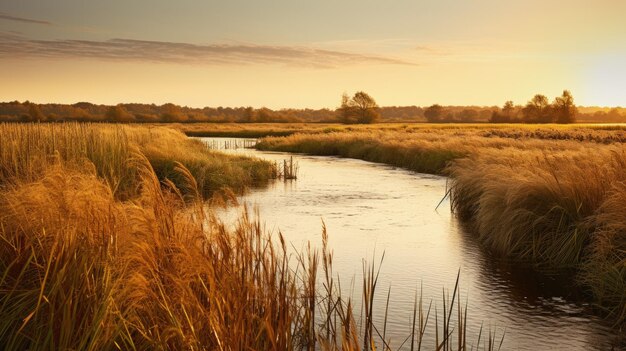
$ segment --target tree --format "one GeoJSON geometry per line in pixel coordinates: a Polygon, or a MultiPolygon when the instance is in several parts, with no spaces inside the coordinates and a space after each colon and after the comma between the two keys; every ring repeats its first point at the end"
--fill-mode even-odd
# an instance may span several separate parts
{"type": "Polygon", "coordinates": [[[29,107],[28,112],[28,116],[30,121],[45,121],[46,117],[43,113],[38,105],[34,103],[28,103],[29,107]]]}
{"type": "Polygon", "coordinates": [[[434,104],[426,109],[424,112],[424,116],[425,116],[428,122],[433,123],[441,122],[442,121],[443,113],[444,112],[443,107],[437,104],[434,104]]]}
{"type": "Polygon", "coordinates": [[[127,111],[123,105],[119,104],[118,105],[109,107],[107,110],[106,115],[107,120],[113,122],[129,122],[135,119],[133,115],[127,111]]]}
{"type": "Polygon", "coordinates": [[[533,123],[547,123],[551,122],[550,110],[550,106],[547,97],[541,94],[537,94],[531,99],[523,109],[524,117],[526,122],[533,123]]]}
{"type": "Polygon", "coordinates": [[[262,107],[257,111],[256,116],[256,122],[263,123],[271,122],[274,121],[274,115],[273,111],[265,107],[262,107]]]}
{"type": "Polygon", "coordinates": [[[341,106],[337,109],[341,122],[351,124],[358,123],[364,123],[366,124],[375,123],[380,117],[378,105],[372,97],[363,91],[360,91],[355,93],[351,99],[345,92],[342,96],[341,106]]]}
{"type": "Polygon", "coordinates": [[[348,94],[344,92],[342,95],[341,104],[337,111],[339,118],[342,123],[350,124],[357,123],[356,117],[354,113],[350,104],[350,98],[348,94]]]}
{"type": "Polygon", "coordinates": [[[562,96],[555,98],[553,105],[553,109],[556,119],[556,123],[571,123],[575,122],[575,117],[577,113],[577,109],[574,103],[573,97],[570,91],[564,89],[562,96]]]}
{"type": "Polygon", "coordinates": [[[608,120],[612,122],[618,122],[622,120],[622,115],[619,108],[615,107],[610,110],[609,111],[606,115],[607,119],[608,120]]]}
{"type": "Polygon", "coordinates": [[[469,109],[463,109],[459,114],[459,119],[463,122],[472,122],[477,120],[479,115],[478,111],[477,110],[468,108],[469,109]]]}
{"type": "Polygon", "coordinates": [[[256,122],[257,118],[257,115],[253,107],[248,107],[244,109],[243,113],[242,122],[251,123],[256,122]]]}
{"type": "Polygon", "coordinates": [[[515,109],[513,101],[509,100],[510,101],[506,101],[502,109],[502,114],[505,116],[509,117],[509,119],[513,119],[515,109]]]}
{"type": "Polygon", "coordinates": [[[170,103],[165,103],[161,108],[161,118],[163,122],[183,122],[188,120],[188,116],[182,112],[180,106],[170,103]]]}
{"type": "Polygon", "coordinates": [[[493,111],[489,121],[493,123],[508,123],[512,122],[516,120],[514,115],[515,111],[515,107],[513,102],[509,100],[510,101],[506,101],[502,109],[495,110],[493,111]]]}

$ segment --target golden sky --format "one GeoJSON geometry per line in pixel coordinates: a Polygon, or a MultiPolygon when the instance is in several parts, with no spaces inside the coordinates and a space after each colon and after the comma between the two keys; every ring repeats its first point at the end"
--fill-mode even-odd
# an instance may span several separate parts
{"type": "Polygon", "coordinates": [[[122,102],[173,103],[192,106],[319,107],[337,107],[342,92],[367,91],[382,105],[501,105],[506,99],[522,105],[537,92],[552,97],[569,88],[580,105],[626,106],[626,0],[582,0],[477,0],[303,1],[299,0],[267,1],[135,0],[131,1],[23,0],[0,5],[0,101],[22,100],[68,103],[83,101],[110,104],[122,102]]]}

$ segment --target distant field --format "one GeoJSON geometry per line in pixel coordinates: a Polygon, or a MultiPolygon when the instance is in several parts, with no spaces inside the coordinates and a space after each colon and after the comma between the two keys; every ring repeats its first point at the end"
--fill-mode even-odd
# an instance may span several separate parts
{"type": "Polygon", "coordinates": [[[608,131],[617,132],[621,136],[626,135],[626,124],[504,124],[472,123],[399,123],[359,124],[350,125],[335,123],[185,123],[169,123],[167,124],[153,124],[160,126],[166,126],[177,129],[190,136],[203,137],[246,137],[257,138],[267,136],[285,136],[297,133],[324,133],[350,131],[367,131],[374,130],[397,131],[425,130],[429,129],[444,130],[477,130],[483,132],[491,130],[500,132],[506,131],[505,135],[514,136],[521,133],[527,134],[537,131],[546,131],[545,136],[549,132],[553,133],[562,132],[574,133],[579,135],[593,133],[600,131],[608,131]]]}

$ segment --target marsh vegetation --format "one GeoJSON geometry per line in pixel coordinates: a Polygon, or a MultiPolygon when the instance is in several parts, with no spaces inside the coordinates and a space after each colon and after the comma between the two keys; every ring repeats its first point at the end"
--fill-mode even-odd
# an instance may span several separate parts
{"type": "MultiPolygon", "coordinates": [[[[200,141],[187,140],[181,133],[169,129],[102,125],[21,125],[1,125],[0,232],[0,339],[5,350],[38,349],[271,349],[280,350],[303,349],[345,350],[392,349],[385,335],[385,326],[374,325],[372,317],[379,266],[363,264],[362,294],[354,300],[344,294],[332,271],[333,253],[326,247],[327,237],[323,228],[322,250],[290,251],[281,233],[272,238],[256,217],[243,213],[236,227],[228,230],[207,208],[205,200],[220,192],[232,192],[276,176],[272,163],[243,157],[210,152],[200,141]],[[364,308],[360,314],[352,310],[356,303],[364,308]]],[[[502,337],[485,328],[478,336],[466,335],[466,311],[459,298],[458,281],[453,290],[444,291],[442,302],[427,306],[416,294],[412,322],[407,324],[405,342],[412,349],[464,350],[475,347],[498,349],[502,337]],[[421,343],[425,332],[437,339],[431,346],[421,343]]]]}
{"type": "MultiPolygon", "coordinates": [[[[292,158],[282,162],[282,169],[272,162],[214,151],[200,140],[187,139],[181,132],[165,127],[80,124],[0,124],[0,238],[0,309],[0,338],[7,349],[187,349],[313,349],[431,349],[464,350],[478,346],[497,350],[503,335],[467,325],[467,309],[458,285],[430,303],[416,293],[412,315],[403,329],[406,340],[388,337],[387,315],[374,317],[374,312],[389,309],[379,297],[378,266],[364,264],[360,294],[347,293],[333,271],[334,256],[324,227],[320,249],[291,250],[283,234],[266,232],[258,217],[243,212],[234,227],[225,226],[210,208],[237,200],[235,195],[279,177],[293,178],[298,165],[292,158]]],[[[624,318],[624,186],[626,157],[620,141],[622,129],[530,128],[439,127],[386,125],[347,127],[316,127],[312,133],[262,139],[257,148],[358,158],[452,177],[452,206],[457,216],[467,221],[481,245],[503,257],[552,268],[577,270],[576,281],[621,329],[624,318]]]]}
{"type": "Polygon", "coordinates": [[[486,127],[458,128],[408,128],[402,129],[347,131],[263,138],[257,145],[259,149],[356,158],[393,165],[416,171],[450,176],[452,207],[456,214],[470,224],[478,239],[494,253],[511,259],[530,262],[542,267],[577,270],[578,285],[593,296],[598,307],[615,320],[618,330],[626,318],[626,240],[623,184],[626,180],[626,151],[622,144],[623,130],[560,128],[545,129],[536,127],[491,129],[486,127]]]}

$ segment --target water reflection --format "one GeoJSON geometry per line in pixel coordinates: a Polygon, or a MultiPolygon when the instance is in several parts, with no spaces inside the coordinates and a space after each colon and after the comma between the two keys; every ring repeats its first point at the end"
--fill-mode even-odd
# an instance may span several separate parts
{"type": "MultiPolygon", "coordinates": [[[[375,298],[380,310],[375,313],[375,322],[382,324],[387,288],[391,287],[391,304],[389,308],[388,334],[392,339],[392,345],[399,346],[409,333],[415,293],[421,287],[426,305],[430,299],[440,304],[442,288],[452,289],[459,269],[461,274],[462,301],[468,300],[468,336],[477,335],[482,323],[507,329],[503,350],[609,350],[613,333],[567,285],[563,276],[540,273],[528,266],[510,263],[493,257],[482,249],[450,212],[449,203],[446,199],[436,211],[435,208],[446,192],[446,178],[414,173],[387,166],[350,159],[296,155],[294,159],[299,163],[300,171],[298,181],[272,183],[268,188],[252,190],[242,201],[259,207],[260,214],[268,229],[282,232],[297,250],[310,242],[321,246],[321,223],[325,222],[329,232],[329,244],[335,254],[334,268],[345,288],[355,281],[354,296],[359,297],[363,258],[379,257],[385,250],[385,259],[381,271],[378,294],[375,298]]],[[[230,149],[223,151],[242,153],[277,161],[289,158],[290,154],[259,152],[254,150],[230,149]]],[[[225,219],[237,217],[237,209],[221,214],[225,219]]]]}

